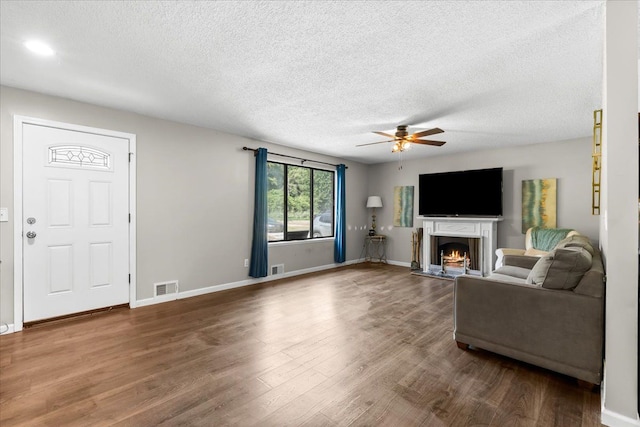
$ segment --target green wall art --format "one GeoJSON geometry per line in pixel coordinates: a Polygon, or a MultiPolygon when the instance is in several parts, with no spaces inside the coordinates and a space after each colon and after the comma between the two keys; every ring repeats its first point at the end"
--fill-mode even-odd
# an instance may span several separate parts
{"type": "Polygon", "coordinates": [[[551,178],[549,179],[523,180],[522,183],[522,233],[525,233],[528,228],[536,226],[546,228],[556,228],[557,224],[556,219],[556,203],[557,179],[551,178]]]}
{"type": "Polygon", "coordinates": [[[403,227],[413,227],[414,197],[414,186],[396,186],[394,189],[394,226],[403,227]]]}

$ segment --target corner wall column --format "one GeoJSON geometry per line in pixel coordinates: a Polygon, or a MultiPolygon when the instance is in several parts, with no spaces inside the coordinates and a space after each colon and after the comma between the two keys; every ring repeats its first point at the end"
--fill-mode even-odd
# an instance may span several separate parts
{"type": "Polygon", "coordinates": [[[639,166],[638,161],[638,1],[614,1],[608,0],[605,6],[605,24],[602,155],[602,179],[600,229],[600,239],[607,277],[606,291],[605,348],[602,419],[603,424],[614,426],[640,426],[638,415],[638,201],[639,166]]]}

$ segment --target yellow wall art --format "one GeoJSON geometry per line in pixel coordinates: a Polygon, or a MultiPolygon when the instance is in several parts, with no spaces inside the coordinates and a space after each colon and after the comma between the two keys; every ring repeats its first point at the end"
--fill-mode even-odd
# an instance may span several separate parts
{"type": "Polygon", "coordinates": [[[528,228],[536,226],[546,228],[556,228],[557,224],[556,218],[557,182],[557,178],[550,178],[548,179],[522,180],[522,233],[525,233],[528,228]]]}
{"type": "Polygon", "coordinates": [[[394,226],[401,227],[412,227],[413,225],[414,206],[413,202],[414,190],[414,186],[396,186],[394,189],[394,226]]]}

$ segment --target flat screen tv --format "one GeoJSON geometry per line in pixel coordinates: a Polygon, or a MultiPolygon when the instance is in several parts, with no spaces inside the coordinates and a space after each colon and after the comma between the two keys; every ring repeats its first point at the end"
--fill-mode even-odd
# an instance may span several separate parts
{"type": "Polygon", "coordinates": [[[495,217],[503,215],[503,168],[498,168],[473,170],[426,174],[420,174],[419,179],[419,215],[424,216],[452,216],[495,217]]]}

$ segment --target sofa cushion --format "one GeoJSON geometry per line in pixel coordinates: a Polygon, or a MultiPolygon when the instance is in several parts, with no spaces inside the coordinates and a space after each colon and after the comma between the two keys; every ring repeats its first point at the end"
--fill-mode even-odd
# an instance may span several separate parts
{"type": "Polygon", "coordinates": [[[560,248],[553,251],[539,260],[533,268],[527,278],[526,283],[551,289],[562,289],[569,290],[575,288],[578,284],[586,271],[591,267],[592,261],[592,256],[585,248],[573,247],[571,248],[560,248]]]}
{"type": "Polygon", "coordinates": [[[514,278],[527,279],[528,276],[531,270],[526,268],[520,267],[518,266],[506,265],[495,270],[492,274],[497,274],[514,277],[514,278]]]}
{"type": "MultiPolygon", "coordinates": [[[[515,277],[514,276],[497,273],[494,272],[486,278],[497,282],[504,282],[510,284],[515,284],[535,287],[535,285],[530,284],[526,283],[526,279],[515,277]]],[[[463,276],[458,276],[461,277],[463,276]]]]}
{"type": "Polygon", "coordinates": [[[581,235],[571,235],[561,241],[557,244],[555,249],[562,248],[567,248],[578,247],[586,249],[593,257],[595,251],[588,237],[581,235]]]}
{"type": "Polygon", "coordinates": [[[510,266],[523,268],[527,270],[527,274],[533,267],[539,259],[541,257],[536,257],[520,255],[504,255],[503,262],[502,266],[510,266]]]}
{"type": "Polygon", "coordinates": [[[576,287],[573,291],[578,294],[586,295],[598,298],[602,298],[604,294],[604,268],[601,256],[599,250],[596,250],[592,258],[593,258],[592,265],[589,271],[586,272],[576,287]]]}

